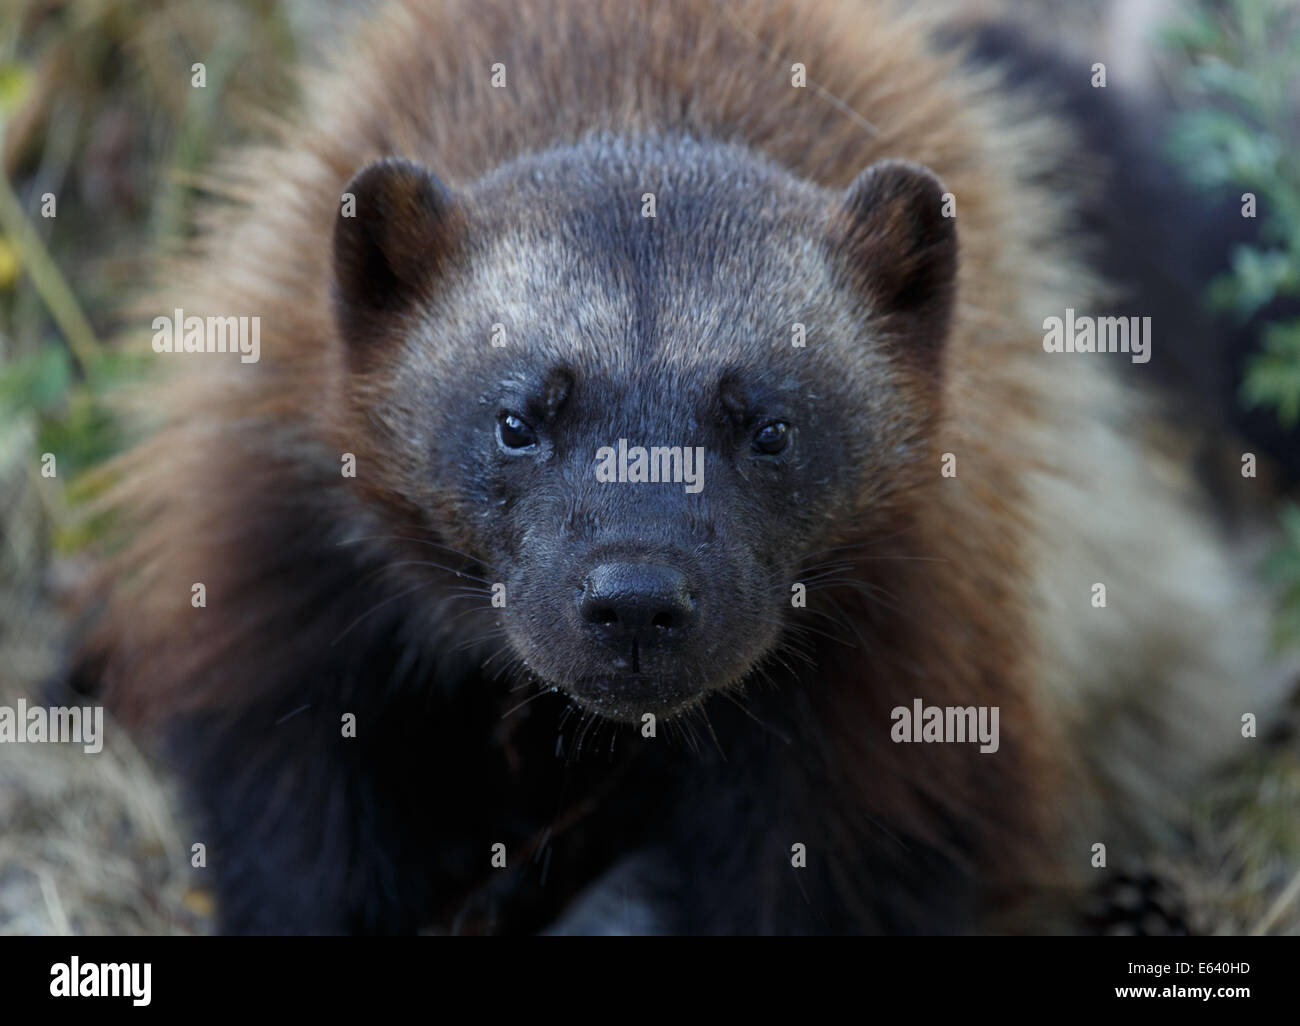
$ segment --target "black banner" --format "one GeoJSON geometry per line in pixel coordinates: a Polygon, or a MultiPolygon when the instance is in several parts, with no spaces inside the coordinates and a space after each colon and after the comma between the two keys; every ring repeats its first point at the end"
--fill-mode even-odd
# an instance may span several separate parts
{"type": "Polygon", "coordinates": [[[1184,1014],[1199,1007],[1220,1015],[1288,1011],[1295,1003],[1295,974],[1300,945],[1295,938],[1102,939],[948,938],[810,940],[702,939],[546,939],[532,942],[434,938],[405,940],[321,938],[11,938],[0,942],[0,977],[7,1022],[22,1022],[21,1012],[99,1014],[111,1008],[142,1016],[194,1012],[362,1012],[404,1007],[436,1019],[458,1009],[488,1016],[513,1005],[544,1015],[600,1009],[602,1015],[638,1008],[675,1014],[704,1001],[740,1009],[784,996],[820,1018],[828,1000],[846,1001],[856,1017],[887,1009],[892,1017],[946,1010],[983,1014],[1007,1010],[1085,1012],[1129,1007],[1140,1015],[1184,1014]]]}

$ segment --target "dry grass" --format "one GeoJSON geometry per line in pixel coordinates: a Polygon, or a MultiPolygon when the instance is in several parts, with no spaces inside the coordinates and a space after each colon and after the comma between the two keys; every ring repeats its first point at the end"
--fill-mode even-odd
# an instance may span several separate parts
{"type": "Polygon", "coordinates": [[[119,729],[106,725],[110,739],[101,753],[84,755],[78,746],[54,745],[9,746],[0,760],[0,821],[5,824],[0,840],[0,934],[49,935],[190,934],[207,931],[211,903],[205,892],[191,884],[184,840],[172,816],[171,795],[119,729]]]}
{"type": "MultiPolygon", "coordinates": [[[[173,814],[173,797],[122,729],[106,721],[104,749],[87,755],[79,745],[9,744],[0,747],[0,935],[196,933],[204,929],[206,904],[202,892],[192,889],[184,840],[173,814]]],[[[75,569],[70,560],[49,560],[44,540],[48,512],[39,497],[42,483],[26,473],[12,446],[24,440],[10,436],[0,448],[0,564],[7,572],[0,582],[0,702],[12,706],[19,696],[46,704],[80,704],[75,697],[45,693],[41,685],[56,676],[65,629],[55,598],[75,569]]]]}
{"type": "Polygon", "coordinates": [[[1174,865],[1174,875],[1184,883],[1203,932],[1223,934],[1300,934],[1300,743],[1300,716],[1293,716],[1292,725],[1269,742],[1261,742],[1260,751],[1225,771],[1202,799],[1189,825],[1190,852],[1174,865]]]}

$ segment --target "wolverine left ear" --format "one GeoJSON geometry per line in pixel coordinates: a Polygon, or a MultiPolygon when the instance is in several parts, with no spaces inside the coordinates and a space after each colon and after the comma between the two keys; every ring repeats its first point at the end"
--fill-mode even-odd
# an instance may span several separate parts
{"type": "Polygon", "coordinates": [[[405,312],[427,297],[455,248],[462,216],[460,208],[447,188],[426,168],[406,159],[386,158],[364,167],[345,187],[344,204],[336,220],[333,241],[333,309],[354,364],[363,364],[390,319],[405,312]]]}
{"type": "Polygon", "coordinates": [[[846,192],[835,220],[836,248],[846,262],[855,283],[868,298],[874,315],[893,320],[911,349],[937,357],[942,346],[955,297],[957,258],[955,217],[945,215],[945,189],[933,172],[922,166],[896,159],[877,162],[859,174],[846,192]]]}

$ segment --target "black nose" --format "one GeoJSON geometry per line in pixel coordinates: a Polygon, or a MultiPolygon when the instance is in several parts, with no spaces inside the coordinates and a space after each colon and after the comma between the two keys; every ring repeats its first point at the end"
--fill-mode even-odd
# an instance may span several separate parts
{"type": "Polygon", "coordinates": [[[597,566],[587,576],[578,604],[581,617],[609,641],[638,641],[651,644],[680,636],[695,622],[695,605],[684,574],[670,566],[632,563],[608,563],[597,566]]]}

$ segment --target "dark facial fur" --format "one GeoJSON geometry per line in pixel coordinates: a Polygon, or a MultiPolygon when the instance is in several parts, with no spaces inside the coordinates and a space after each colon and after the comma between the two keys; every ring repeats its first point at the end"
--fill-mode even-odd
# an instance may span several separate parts
{"type": "MultiPolygon", "coordinates": [[[[394,505],[413,510],[422,527],[475,561],[488,581],[504,586],[504,605],[481,614],[540,683],[558,687],[586,709],[623,722],[684,711],[713,691],[743,682],[778,645],[801,568],[838,539],[889,525],[892,495],[911,481],[925,458],[956,264],[953,222],[940,214],[942,188],[928,171],[890,161],[871,167],[843,196],[803,183],[742,148],[678,137],[599,137],[513,162],[453,193],[419,165],[389,160],[356,177],[357,217],[340,219],[335,238],[336,313],[353,368],[356,393],[393,464],[394,505]],[[703,452],[701,484],[598,480],[598,452],[625,444],[703,452]],[[654,194],[655,218],[642,216],[645,193],[654,194]],[[807,346],[794,346],[796,323],[805,326],[807,346]]],[[[429,610],[428,632],[440,633],[439,612],[429,610]]]]}

